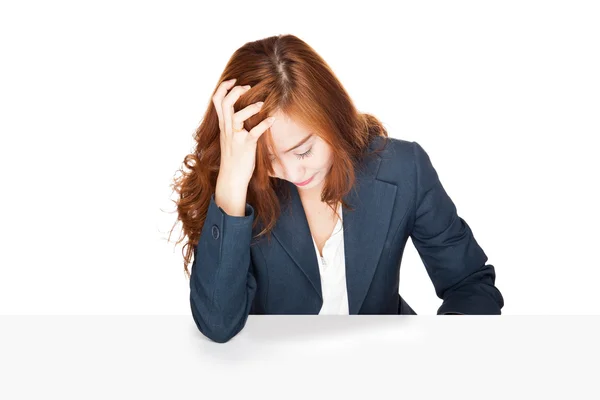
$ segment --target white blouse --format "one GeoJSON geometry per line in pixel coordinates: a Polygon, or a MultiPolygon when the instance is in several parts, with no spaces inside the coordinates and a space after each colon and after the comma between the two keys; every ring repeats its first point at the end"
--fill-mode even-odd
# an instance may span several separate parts
{"type": "Polygon", "coordinates": [[[344,315],[349,315],[349,310],[346,281],[344,243],[342,209],[341,203],[339,203],[338,210],[340,217],[330,236],[325,243],[322,251],[323,255],[321,258],[317,245],[312,237],[317,257],[320,273],[323,302],[319,315],[331,314],[344,315]]]}

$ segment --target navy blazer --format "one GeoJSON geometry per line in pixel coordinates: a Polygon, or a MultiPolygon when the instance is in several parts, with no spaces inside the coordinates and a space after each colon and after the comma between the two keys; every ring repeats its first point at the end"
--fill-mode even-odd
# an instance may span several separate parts
{"type": "MultiPolygon", "coordinates": [[[[488,258],[476,241],[470,227],[457,213],[456,207],[444,189],[427,153],[417,142],[390,138],[383,152],[367,158],[357,170],[355,186],[344,198],[355,210],[342,209],[346,276],[350,314],[416,314],[399,294],[399,277],[401,261],[406,242],[410,236],[442,303],[436,314],[500,314],[504,303],[501,293],[495,286],[495,271],[493,265],[486,264],[488,258]]],[[[259,240],[254,237],[262,229],[260,225],[253,229],[254,209],[249,203],[245,207],[245,216],[230,216],[217,206],[212,196],[198,244],[194,248],[194,258],[190,280],[190,301],[192,316],[199,330],[207,337],[216,342],[226,342],[242,330],[250,314],[318,314],[323,302],[317,257],[306,216],[295,184],[283,181],[290,189],[291,201],[282,205],[282,212],[273,230],[270,243],[264,235],[259,240]]],[[[375,137],[370,144],[371,149],[379,146],[384,137],[375,137]]]]}

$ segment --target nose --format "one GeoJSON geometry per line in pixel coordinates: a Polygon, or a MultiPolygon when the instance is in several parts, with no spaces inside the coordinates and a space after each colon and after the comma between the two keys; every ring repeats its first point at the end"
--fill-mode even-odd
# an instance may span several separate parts
{"type": "Polygon", "coordinates": [[[307,179],[306,175],[307,173],[300,160],[296,160],[291,162],[288,161],[283,164],[283,175],[286,180],[293,182],[301,182],[307,179]]]}

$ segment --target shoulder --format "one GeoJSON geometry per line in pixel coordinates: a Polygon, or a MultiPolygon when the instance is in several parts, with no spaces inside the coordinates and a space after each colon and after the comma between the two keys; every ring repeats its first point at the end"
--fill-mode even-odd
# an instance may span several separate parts
{"type": "MultiPolygon", "coordinates": [[[[387,141],[383,150],[379,154],[380,159],[378,171],[376,175],[376,179],[397,185],[401,187],[411,188],[416,186],[420,190],[430,188],[439,182],[439,177],[437,172],[428,153],[418,142],[392,138],[386,138],[387,141]]],[[[379,141],[385,139],[382,137],[379,141]]]]}
{"type": "Polygon", "coordinates": [[[373,148],[377,148],[383,146],[385,140],[385,145],[380,154],[385,162],[392,162],[397,161],[402,158],[406,159],[412,156],[414,151],[413,148],[415,142],[397,138],[389,137],[380,137],[375,138],[372,145],[373,148]]]}
{"type": "Polygon", "coordinates": [[[377,137],[373,142],[371,148],[376,149],[383,148],[378,152],[378,156],[381,160],[378,167],[377,179],[396,184],[414,177],[415,167],[415,162],[419,157],[418,153],[422,152],[422,147],[416,142],[407,140],[389,137],[377,137]]]}

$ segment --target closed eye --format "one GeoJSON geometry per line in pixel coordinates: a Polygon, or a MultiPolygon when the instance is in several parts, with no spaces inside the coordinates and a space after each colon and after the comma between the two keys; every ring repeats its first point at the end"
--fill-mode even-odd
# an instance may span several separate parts
{"type": "MultiPolygon", "coordinates": [[[[312,154],[312,146],[309,150],[304,153],[295,155],[300,159],[302,159],[306,157],[310,157],[312,154]]],[[[269,158],[271,162],[275,161],[275,157],[274,156],[270,156],[269,158]]]]}
{"type": "Polygon", "coordinates": [[[297,155],[298,158],[301,159],[306,158],[304,157],[309,157],[312,153],[312,146],[308,151],[302,154],[297,155]]]}

